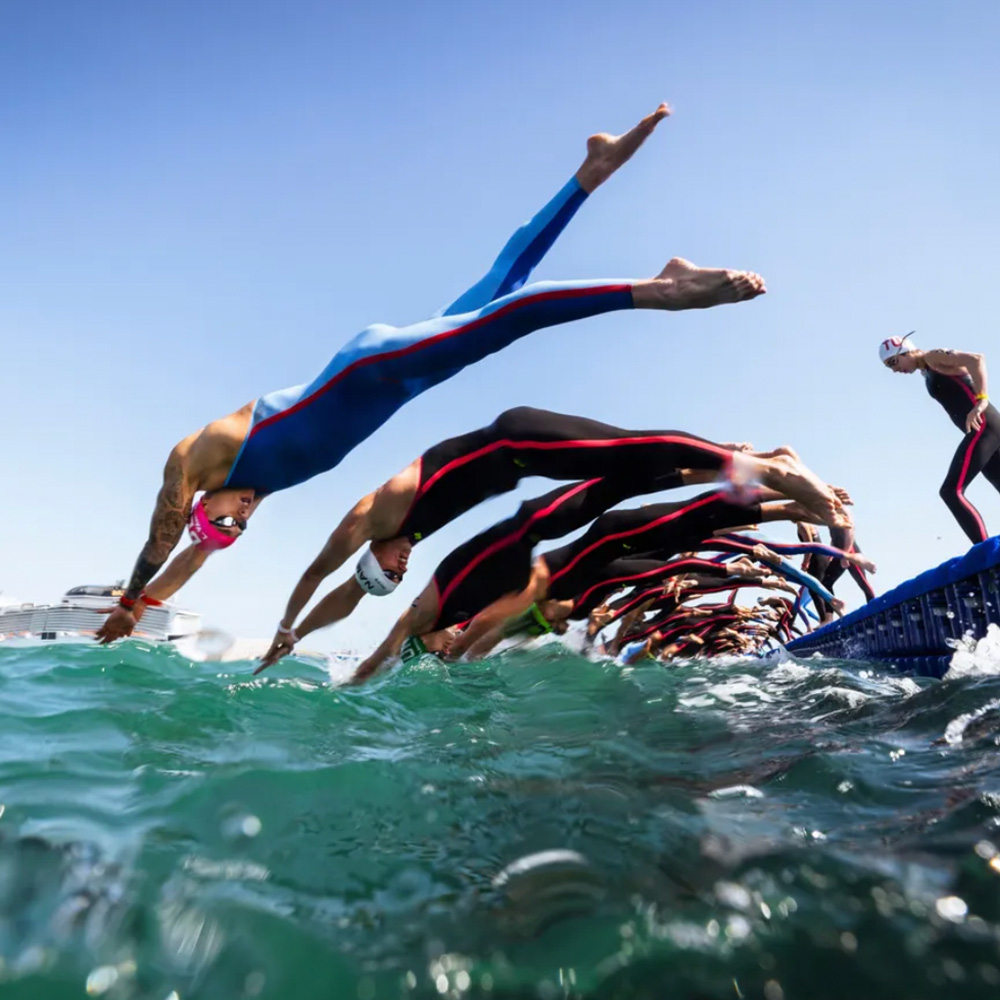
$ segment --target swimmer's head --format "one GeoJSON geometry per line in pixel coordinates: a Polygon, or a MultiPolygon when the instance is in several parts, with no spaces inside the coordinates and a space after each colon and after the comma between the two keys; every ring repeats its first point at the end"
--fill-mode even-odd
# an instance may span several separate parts
{"type": "Polygon", "coordinates": [[[911,356],[917,349],[911,338],[912,332],[902,337],[892,337],[882,341],[879,346],[879,356],[882,363],[893,371],[908,373],[915,371],[917,367],[917,360],[915,356],[911,356]]]}
{"type": "Polygon", "coordinates": [[[255,495],[253,490],[222,489],[206,492],[193,507],[188,520],[188,532],[193,544],[202,550],[210,552],[226,548],[233,544],[247,528],[247,521],[252,512],[255,495]]]}
{"type": "Polygon", "coordinates": [[[410,541],[405,537],[399,537],[389,540],[372,542],[369,548],[360,558],[355,570],[355,579],[364,591],[375,596],[386,596],[394,591],[402,580],[407,568],[409,555],[412,547],[410,541]]]}

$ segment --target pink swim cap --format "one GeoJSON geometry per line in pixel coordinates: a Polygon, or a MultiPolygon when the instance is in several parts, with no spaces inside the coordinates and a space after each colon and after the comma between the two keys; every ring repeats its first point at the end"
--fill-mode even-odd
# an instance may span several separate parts
{"type": "Polygon", "coordinates": [[[211,523],[204,506],[204,497],[193,508],[188,521],[188,532],[193,543],[200,549],[210,552],[226,548],[233,544],[239,537],[227,534],[211,523]]]}

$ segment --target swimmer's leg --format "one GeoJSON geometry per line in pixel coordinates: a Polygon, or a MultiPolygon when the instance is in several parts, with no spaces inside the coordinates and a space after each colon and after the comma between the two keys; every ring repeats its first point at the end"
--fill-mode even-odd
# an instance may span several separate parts
{"type": "Polygon", "coordinates": [[[944,482],[939,491],[941,497],[951,511],[961,527],[974,545],[990,536],[978,511],[965,496],[965,488],[984,468],[990,458],[996,453],[1000,438],[988,422],[984,421],[980,428],[965,435],[956,452],[944,482]]]}
{"type": "Polygon", "coordinates": [[[401,328],[379,326],[370,328],[352,341],[340,354],[356,359],[351,366],[362,378],[366,373],[374,385],[384,392],[388,386],[401,385],[408,399],[451,377],[469,365],[505,348],[517,340],[537,330],[613,311],[633,308],[632,293],[633,283],[609,281],[536,283],[488,304],[481,309],[457,315],[439,317],[401,328]]]}
{"type": "Polygon", "coordinates": [[[489,271],[481,280],[438,314],[446,316],[473,311],[522,287],[534,269],[551,247],[588,196],[635,153],[661,120],[670,114],[669,106],[663,104],[623,135],[597,134],[588,139],[586,159],[576,173],[548,204],[514,234],[505,246],[489,271]]]}
{"type": "Polygon", "coordinates": [[[989,459],[985,464],[982,471],[983,476],[987,479],[996,490],[1000,493],[1000,448],[989,459]]]}

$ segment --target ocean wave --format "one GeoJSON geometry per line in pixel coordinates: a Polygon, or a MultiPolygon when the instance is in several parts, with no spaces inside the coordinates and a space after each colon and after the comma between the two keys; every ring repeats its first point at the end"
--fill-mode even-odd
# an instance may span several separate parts
{"type": "Polygon", "coordinates": [[[697,662],[669,670],[652,664],[623,669],[555,647],[512,651],[481,664],[437,664],[393,671],[362,688],[342,687],[340,671],[293,659],[254,679],[251,663],[199,664],[149,644],[0,648],[0,988],[5,996],[216,997],[658,997],[995,996],[1000,984],[1000,710],[1000,677],[962,676],[941,682],[896,677],[871,664],[821,660],[697,662]]]}

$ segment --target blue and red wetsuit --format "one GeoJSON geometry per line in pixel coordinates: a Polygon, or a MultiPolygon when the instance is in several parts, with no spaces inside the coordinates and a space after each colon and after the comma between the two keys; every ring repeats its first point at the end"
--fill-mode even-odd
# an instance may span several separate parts
{"type": "Polygon", "coordinates": [[[412,398],[534,330],[633,306],[630,283],[619,281],[579,281],[538,283],[521,287],[588,195],[573,177],[535,217],[515,232],[486,276],[435,317],[407,327],[372,325],[345,344],[313,382],[263,395],[255,403],[250,428],[225,482],[228,487],[252,488],[262,495],[291,487],[332,468],[412,398]]]}

